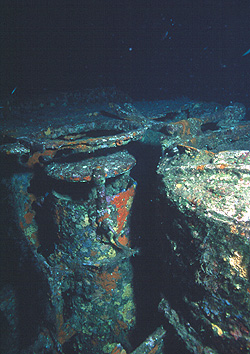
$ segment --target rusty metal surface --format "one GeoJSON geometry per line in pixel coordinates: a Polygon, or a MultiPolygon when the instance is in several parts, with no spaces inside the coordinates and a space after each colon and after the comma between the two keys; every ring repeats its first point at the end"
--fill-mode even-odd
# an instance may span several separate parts
{"type": "Polygon", "coordinates": [[[64,156],[83,152],[87,153],[102,149],[122,146],[127,144],[131,141],[136,141],[142,139],[145,130],[141,128],[134,129],[136,124],[104,119],[104,121],[97,121],[86,123],[75,124],[74,126],[64,125],[59,128],[48,127],[44,130],[39,127],[33,127],[34,133],[31,128],[21,128],[14,131],[2,131],[2,139],[10,142],[1,146],[1,152],[8,155],[13,154],[22,157],[22,163],[30,167],[37,163],[41,163],[43,160],[48,161],[52,160],[56,155],[58,151],[65,150],[64,156]],[[14,139],[17,143],[12,143],[14,139]]]}

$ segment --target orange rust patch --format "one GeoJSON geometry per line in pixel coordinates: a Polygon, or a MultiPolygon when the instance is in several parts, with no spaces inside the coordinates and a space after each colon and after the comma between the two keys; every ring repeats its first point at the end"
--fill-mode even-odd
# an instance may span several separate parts
{"type": "Polygon", "coordinates": [[[197,141],[195,137],[191,139],[190,138],[190,143],[194,145],[198,144],[197,143],[197,141]]]}
{"type": "Polygon", "coordinates": [[[111,203],[117,207],[117,214],[118,212],[117,219],[117,233],[119,234],[122,230],[127,219],[129,212],[128,202],[131,197],[132,199],[135,193],[135,189],[132,187],[127,190],[115,196],[111,202],[111,203]]]}
{"type": "Polygon", "coordinates": [[[227,167],[229,165],[225,164],[222,164],[218,165],[219,170],[220,169],[223,169],[227,167]]]}
{"type": "Polygon", "coordinates": [[[98,224],[102,223],[104,220],[110,217],[110,215],[107,211],[105,214],[98,219],[98,224]]]}
{"type": "Polygon", "coordinates": [[[196,167],[197,170],[202,171],[204,170],[205,166],[206,165],[200,165],[196,167]]]}
{"type": "Polygon", "coordinates": [[[155,354],[157,352],[158,348],[159,348],[157,344],[156,345],[148,354],[155,354]]]}
{"type": "Polygon", "coordinates": [[[55,155],[57,151],[55,150],[46,150],[43,152],[36,152],[31,156],[29,158],[26,164],[27,164],[28,167],[33,167],[36,163],[40,164],[39,158],[42,156],[48,156],[53,157],[55,155]]]}
{"type": "Polygon", "coordinates": [[[120,235],[118,238],[118,242],[122,245],[124,246],[128,245],[129,241],[127,237],[124,235],[120,235]]]}
{"type": "Polygon", "coordinates": [[[196,148],[195,147],[184,144],[179,144],[177,145],[187,151],[197,152],[200,151],[196,148]]]}
{"type": "Polygon", "coordinates": [[[235,225],[231,225],[230,228],[231,233],[234,234],[238,234],[238,230],[236,226],[235,225]]]}
{"type": "Polygon", "coordinates": [[[179,121],[171,124],[177,125],[181,125],[182,127],[181,135],[183,136],[186,135],[190,135],[190,125],[188,121],[189,120],[181,120],[179,121]]]}
{"type": "Polygon", "coordinates": [[[24,216],[25,221],[27,224],[31,224],[32,221],[34,216],[34,213],[30,212],[27,212],[24,216]]]}
{"type": "Polygon", "coordinates": [[[112,350],[111,354],[127,354],[127,353],[120,345],[118,346],[117,346],[112,350]]]}
{"type": "Polygon", "coordinates": [[[83,177],[84,180],[89,181],[91,180],[91,176],[87,176],[83,177]]]}
{"type": "Polygon", "coordinates": [[[60,214],[58,209],[56,209],[55,212],[54,220],[58,226],[60,224],[60,220],[61,220],[60,214]]]}
{"type": "Polygon", "coordinates": [[[122,146],[123,142],[122,140],[116,140],[116,146],[122,146]]]}
{"type": "Polygon", "coordinates": [[[101,286],[102,288],[106,290],[107,293],[111,295],[113,290],[116,288],[117,284],[117,280],[121,278],[121,274],[118,271],[118,267],[119,269],[118,265],[113,271],[112,273],[109,273],[105,271],[100,274],[98,274],[97,281],[101,286]]]}
{"type": "Polygon", "coordinates": [[[208,155],[212,156],[212,157],[216,154],[214,152],[206,150],[203,151],[208,155]]]}
{"type": "MultiPolygon", "coordinates": [[[[66,149],[70,147],[72,149],[77,149],[83,151],[89,150],[89,143],[97,139],[90,139],[86,140],[87,139],[80,141],[79,140],[75,141],[67,141],[63,140],[53,141],[52,147],[53,149],[53,151],[55,151],[60,148],[61,149],[66,149]]],[[[97,140],[98,142],[98,139],[97,140]]]]}
{"type": "Polygon", "coordinates": [[[70,177],[70,180],[75,181],[76,181],[76,182],[81,180],[81,178],[79,177],[70,177]]]}
{"type": "Polygon", "coordinates": [[[112,350],[111,354],[120,354],[121,351],[120,348],[116,347],[112,350]]]}

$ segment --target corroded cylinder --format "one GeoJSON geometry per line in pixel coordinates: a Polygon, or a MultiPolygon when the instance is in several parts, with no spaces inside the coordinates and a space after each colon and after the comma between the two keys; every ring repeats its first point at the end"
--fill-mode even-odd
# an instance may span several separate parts
{"type": "MultiPolygon", "coordinates": [[[[56,316],[60,318],[57,331],[60,339],[63,324],[72,323],[68,328],[73,328],[76,333],[72,341],[78,353],[110,353],[117,343],[121,343],[126,349],[131,350],[128,336],[135,325],[135,307],[133,294],[132,279],[133,275],[130,260],[135,251],[130,248],[129,231],[129,216],[136,188],[136,183],[129,175],[128,168],[122,167],[123,174],[113,173],[118,176],[107,180],[107,175],[109,175],[107,158],[105,169],[99,165],[95,166],[91,175],[91,181],[87,183],[62,181],[65,188],[61,188],[58,179],[50,196],[48,206],[56,226],[57,239],[55,251],[48,258],[48,262],[52,268],[65,267],[70,270],[70,274],[62,277],[60,287],[62,293],[63,305],[56,316]],[[61,193],[66,190],[67,194],[61,193]]],[[[65,175],[62,168],[60,180],[65,175]]],[[[131,158],[126,152],[126,158],[131,158]]]]}

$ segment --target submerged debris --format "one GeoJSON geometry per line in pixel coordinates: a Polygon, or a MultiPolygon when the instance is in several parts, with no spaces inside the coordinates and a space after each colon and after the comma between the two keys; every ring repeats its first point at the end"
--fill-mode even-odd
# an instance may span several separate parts
{"type": "Polygon", "coordinates": [[[176,156],[162,158],[158,168],[158,174],[162,176],[162,184],[161,188],[162,198],[161,218],[171,218],[171,229],[163,231],[171,249],[170,255],[166,256],[167,261],[166,274],[172,273],[177,287],[182,284],[182,292],[177,291],[176,295],[183,304],[183,311],[178,313],[181,319],[177,321],[172,321],[172,314],[177,312],[163,301],[160,305],[166,316],[186,343],[189,350],[194,353],[204,353],[209,342],[210,353],[235,353],[248,352],[250,348],[250,339],[249,335],[250,325],[249,272],[250,256],[250,206],[249,202],[250,170],[250,151],[227,151],[216,153],[201,151],[191,147],[179,146],[176,156]],[[192,324],[192,332],[190,326],[187,322],[192,324]]]}
{"type": "MultiPolygon", "coordinates": [[[[193,102],[186,99],[174,101],[134,102],[127,96],[100,89],[94,92],[62,93],[56,97],[42,98],[26,103],[11,104],[10,117],[3,122],[0,151],[4,192],[8,194],[6,212],[7,223],[1,227],[11,250],[20,247],[16,259],[25,259],[26,267],[17,270],[21,281],[34,272],[34,278],[40,278],[23,311],[34,311],[38,303],[41,307],[39,317],[33,316],[30,326],[35,328],[25,344],[21,342],[19,329],[24,323],[16,308],[20,295],[7,285],[1,292],[0,309],[13,335],[6,336],[14,341],[7,354],[24,353],[66,353],[121,354],[132,353],[164,354],[165,329],[160,326],[136,348],[132,348],[130,339],[136,326],[136,301],[134,295],[134,273],[130,258],[139,252],[134,246],[130,221],[137,184],[131,176],[136,162],[133,153],[144,162],[151,162],[141,152],[146,145],[153,151],[155,147],[163,151],[157,169],[158,178],[154,182],[159,192],[154,201],[147,199],[147,191],[143,193],[146,203],[153,203],[156,208],[153,235],[148,247],[154,246],[157,254],[146,260],[150,267],[156,259],[159,263],[161,280],[157,287],[157,301],[161,298],[158,310],[164,314],[163,324],[171,325],[177,338],[182,339],[190,353],[236,354],[250,352],[250,302],[249,298],[250,212],[249,196],[250,172],[250,153],[248,149],[250,125],[245,119],[246,108],[237,102],[226,107],[213,103],[193,102]],[[126,151],[124,146],[132,142],[126,151]]],[[[141,177],[137,171],[139,182],[152,180],[148,170],[141,177]]],[[[142,274],[149,284],[153,280],[142,274]]],[[[169,332],[165,339],[167,345],[169,332]]]]}

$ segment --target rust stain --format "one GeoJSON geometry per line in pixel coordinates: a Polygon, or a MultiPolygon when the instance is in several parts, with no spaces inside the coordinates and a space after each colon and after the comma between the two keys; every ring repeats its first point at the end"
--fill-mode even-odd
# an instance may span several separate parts
{"type": "Polygon", "coordinates": [[[200,165],[196,167],[197,170],[202,171],[204,170],[205,166],[206,165],[200,165]]]}
{"type": "Polygon", "coordinates": [[[128,206],[129,199],[133,197],[135,193],[135,189],[132,187],[127,190],[115,196],[111,202],[112,204],[116,206],[118,215],[117,216],[117,233],[119,234],[122,230],[127,219],[129,212],[129,204],[128,206]]]}
{"type": "Polygon", "coordinates": [[[34,214],[33,212],[27,212],[24,216],[24,217],[26,224],[31,224],[33,220],[34,214]]]}
{"type": "Polygon", "coordinates": [[[186,120],[181,120],[179,121],[171,124],[180,126],[181,124],[182,129],[181,134],[182,136],[186,135],[190,135],[190,125],[188,121],[186,120]]]}
{"type": "Polygon", "coordinates": [[[218,165],[218,168],[220,169],[224,169],[229,166],[228,165],[228,164],[222,164],[218,165]]]}
{"type": "Polygon", "coordinates": [[[156,345],[152,350],[149,350],[151,351],[147,353],[149,354],[155,354],[157,352],[158,348],[159,348],[157,344],[156,345]]]}
{"type": "Polygon", "coordinates": [[[126,246],[128,245],[129,241],[127,237],[125,236],[127,235],[121,235],[118,237],[118,241],[121,245],[126,246]]]}
{"type": "Polygon", "coordinates": [[[40,157],[44,156],[48,156],[53,157],[56,153],[58,151],[54,150],[46,150],[43,152],[36,152],[31,156],[29,158],[26,164],[27,166],[31,168],[32,167],[36,164],[41,164],[39,160],[40,157]]]}
{"type": "Polygon", "coordinates": [[[97,281],[106,292],[111,295],[113,290],[115,289],[117,285],[117,281],[121,278],[121,274],[118,271],[119,267],[117,265],[112,272],[113,273],[106,272],[108,271],[103,272],[97,276],[97,281]]]}

